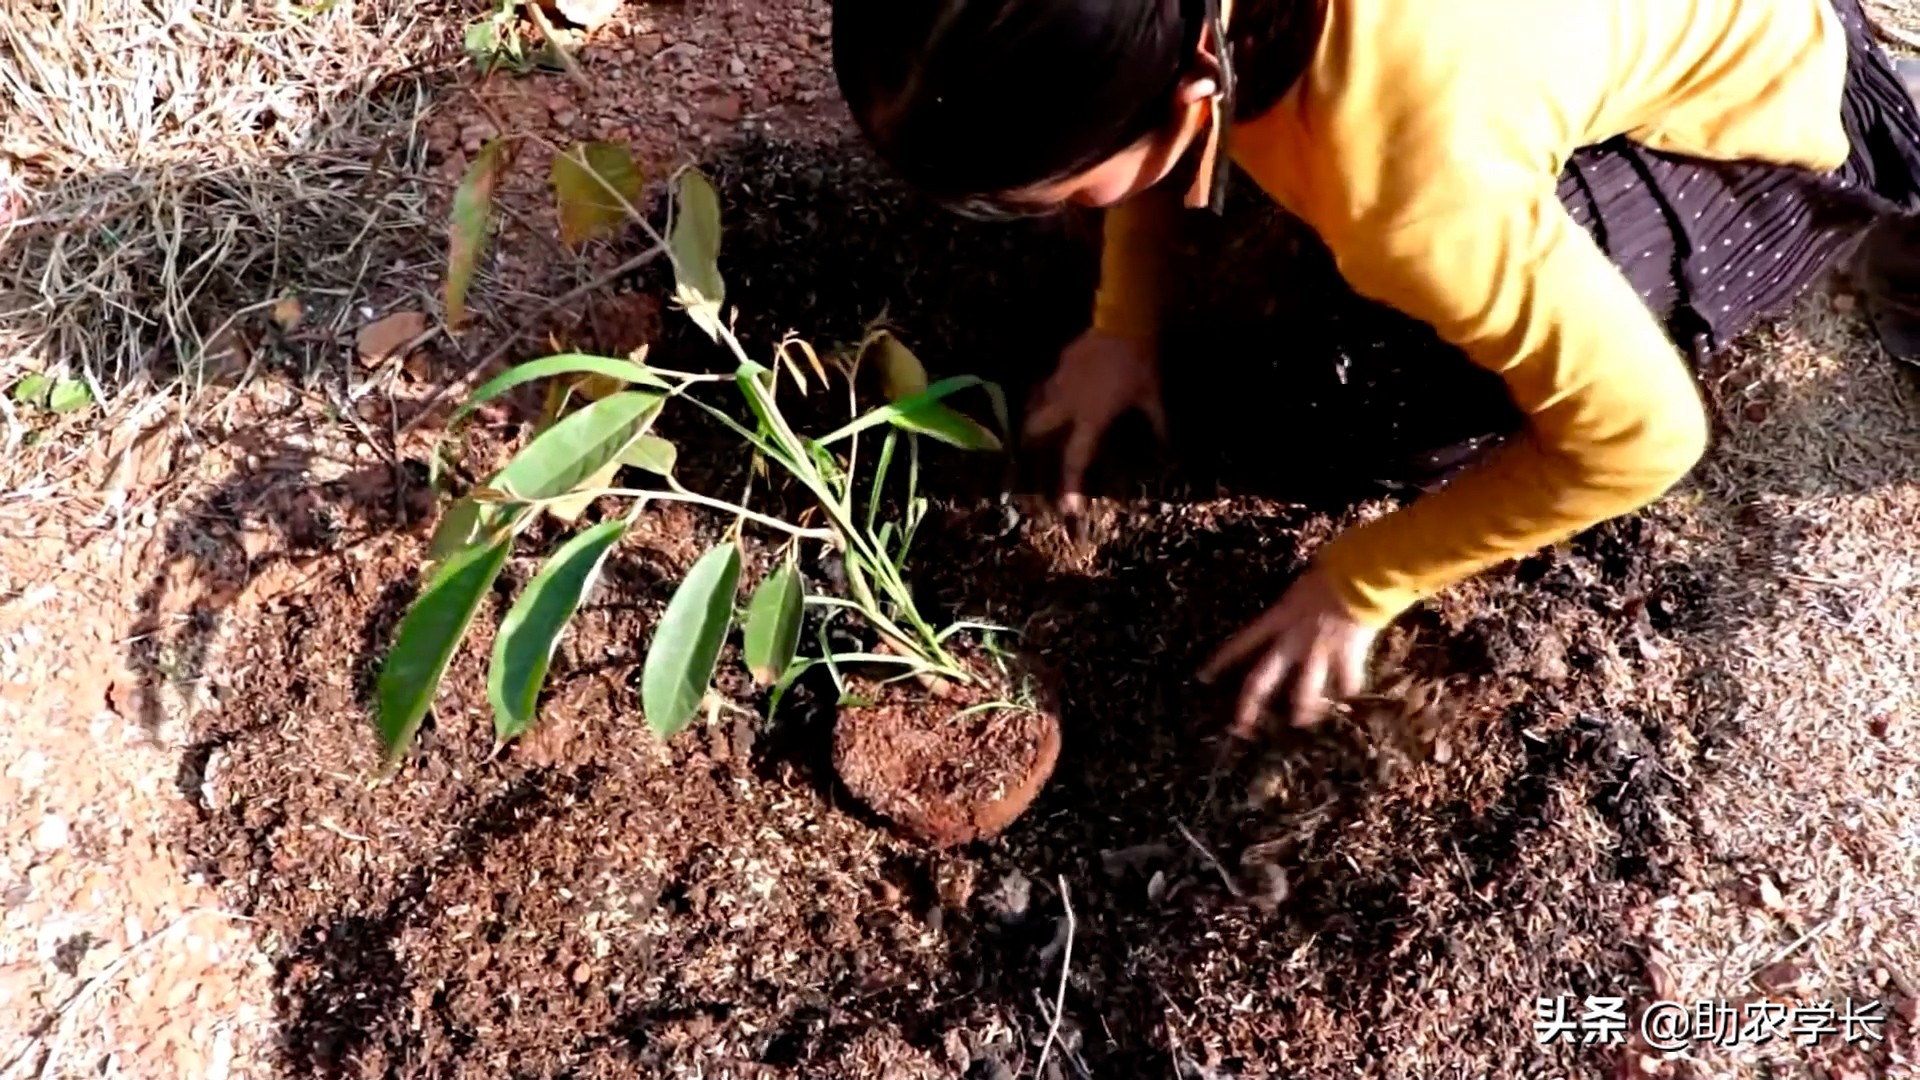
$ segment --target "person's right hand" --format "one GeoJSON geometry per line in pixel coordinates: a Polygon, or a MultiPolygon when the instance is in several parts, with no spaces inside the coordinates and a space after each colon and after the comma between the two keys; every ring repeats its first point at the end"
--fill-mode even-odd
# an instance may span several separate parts
{"type": "Polygon", "coordinates": [[[1088,330],[1064,349],[1053,376],[1042,386],[1024,427],[1027,438],[1043,439],[1065,429],[1067,435],[1062,457],[1062,509],[1077,515],[1084,507],[1083,479],[1109,426],[1125,411],[1141,409],[1162,441],[1168,437],[1154,343],[1088,330]]]}

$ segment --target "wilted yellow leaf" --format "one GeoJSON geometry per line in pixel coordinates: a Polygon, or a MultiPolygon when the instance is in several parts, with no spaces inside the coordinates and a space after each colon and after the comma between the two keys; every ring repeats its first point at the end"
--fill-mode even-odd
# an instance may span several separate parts
{"type": "Polygon", "coordinates": [[[597,401],[611,394],[627,389],[629,384],[623,380],[601,374],[588,374],[578,379],[574,385],[575,392],[588,401],[597,401]]]}
{"type": "Polygon", "coordinates": [[[304,320],[304,307],[296,297],[289,296],[276,301],[271,310],[271,317],[275,324],[284,332],[291,332],[304,320]]]}
{"type": "Polygon", "coordinates": [[[591,142],[576,145],[554,159],[550,179],[554,192],[563,241],[574,247],[615,227],[627,217],[627,207],[639,197],[644,180],[626,145],[613,142],[591,142]]]}
{"type": "Polygon", "coordinates": [[[877,331],[868,341],[868,357],[879,366],[883,392],[888,401],[897,401],[928,389],[929,381],[924,367],[913,352],[888,331],[877,331]]]}
{"type": "Polygon", "coordinates": [[[376,366],[397,354],[426,332],[429,322],[424,314],[414,311],[405,311],[392,314],[364,326],[357,335],[356,344],[362,363],[369,367],[376,366]]]}
{"type": "Polygon", "coordinates": [[[485,245],[490,222],[493,195],[506,160],[507,142],[496,137],[487,143],[475,158],[456,190],[453,201],[446,296],[447,318],[450,326],[458,330],[464,321],[467,295],[485,245]]]}
{"type": "Polygon", "coordinates": [[[708,180],[697,170],[689,169],[682,173],[677,187],[673,225],[668,240],[669,251],[676,274],[676,299],[709,335],[717,338],[721,327],[721,311],[725,298],[724,282],[720,275],[717,263],[722,235],[718,194],[708,180]]]}

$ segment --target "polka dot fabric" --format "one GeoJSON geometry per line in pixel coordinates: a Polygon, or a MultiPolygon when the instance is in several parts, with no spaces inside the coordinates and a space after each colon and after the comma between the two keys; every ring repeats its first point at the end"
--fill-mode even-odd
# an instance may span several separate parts
{"type": "Polygon", "coordinates": [[[1711,162],[1655,152],[1621,138],[1576,152],[1563,173],[1558,193],[1574,220],[1587,229],[1667,326],[1676,343],[1696,362],[1741,334],[1757,320],[1782,313],[1813,281],[1851,251],[1867,227],[1885,215],[1920,210],[1920,114],[1889,61],[1874,42],[1858,0],[1833,0],[1848,35],[1851,61],[1842,119],[1854,152],[1843,168],[1830,175],[1768,164],[1711,162]]]}

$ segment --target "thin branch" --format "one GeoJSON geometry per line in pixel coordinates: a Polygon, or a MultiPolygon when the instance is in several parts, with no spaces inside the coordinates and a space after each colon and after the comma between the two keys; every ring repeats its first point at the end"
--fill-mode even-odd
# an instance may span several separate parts
{"type": "Polygon", "coordinates": [[[458,387],[466,386],[479,373],[484,371],[511,352],[528,329],[535,327],[550,314],[598,290],[618,278],[651,262],[665,252],[664,246],[655,246],[629,259],[592,280],[548,302],[525,319],[520,332],[507,335],[494,349],[469,365],[459,377],[443,384],[430,395],[413,417],[399,427],[399,434],[405,435],[427,419],[434,411],[436,406],[458,387]]]}
{"type": "Polygon", "coordinates": [[[1233,897],[1237,899],[1246,899],[1246,893],[1233,876],[1207,846],[1182,822],[1176,820],[1175,824],[1185,839],[1202,857],[1209,866],[1216,871],[1233,897]]]}
{"type": "Polygon", "coordinates": [[[551,502],[566,501],[585,495],[596,497],[608,495],[653,500],[689,503],[736,514],[749,521],[805,539],[832,540],[835,534],[831,530],[802,528],[772,517],[754,512],[721,499],[706,496],[683,489],[675,491],[665,491],[642,489],[607,488],[581,490],[553,499],[531,502],[536,506],[551,502]]]}
{"type": "Polygon", "coordinates": [[[1059,1036],[1059,1031],[1064,1014],[1064,1001],[1070,974],[1074,941],[1077,931],[1077,923],[1070,900],[1068,884],[1063,874],[1057,878],[1068,927],[1067,938],[1063,953],[1061,970],[1050,1028],[1035,1073],[1036,1080],[1044,1076],[1051,1052],[1059,1036]]]}

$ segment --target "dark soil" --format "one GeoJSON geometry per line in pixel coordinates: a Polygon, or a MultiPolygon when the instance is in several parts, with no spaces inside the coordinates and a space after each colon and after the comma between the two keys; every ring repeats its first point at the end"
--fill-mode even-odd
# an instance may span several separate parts
{"type": "Polygon", "coordinates": [[[913,679],[853,688],[869,704],[841,705],[835,725],[833,759],[836,773],[851,794],[922,842],[945,848],[997,836],[1030,807],[1056,766],[1061,747],[1059,721],[1052,712],[1018,700],[1026,695],[986,663],[973,664],[978,682],[967,684],[943,682],[935,696],[913,679]]]}
{"type": "MultiPolygon", "coordinates": [[[[1279,733],[1254,752],[1220,740],[1228,691],[1196,688],[1190,675],[1217,642],[1275,598],[1317,545],[1352,516],[1350,496],[1430,481],[1469,438],[1501,432],[1511,409],[1463,364],[1329,284],[1315,249],[1283,220],[1233,219],[1195,254],[1194,293],[1170,372],[1176,446],[1158,457],[1117,434],[1102,482],[1114,494],[1078,537],[1016,497],[992,458],[928,452],[927,478],[939,498],[909,570],[932,619],[956,613],[1020,627],[1022,649],[1058,670],[1063,741],[1058,767],[1031,810],[998,840],[940,854],[894,837],[830,782],[817,685],[766,729],[734,712],[662,746],[639,721],[638,661],[677,575],[716,537],[719,522],[670,506],[618,555],[558,656],[538,733],[495,758],[483,686],[490,625],[537,562],[530,544],[493,600],[405,769],[378,787],[367,706],[372,671],[409,597],[423,523],[229,627],[245,693],[201,719],[199,762],[215,798],[181,842],[276,943],[286,1073],[301,1077],[999,1077],[1032,1075],[1069,952],[1058,1075],[1111,1077],[1602,1076],[1613,1062],[1601,1049],[1536,1045],[1529,1025],[1536,996],[1633,993],[1644,981],[1634,943],[1645,904],[1677,879],[1718,879],[1690,805],[1699,770],[1740,742],[1738,726],[1689,703],[1713,650],[1695,579],[1659,514],[1614,523],[1410,616],[1384,645],[1382,696],[1320,731],[1279,733]]],[[[917,206],[844,151],[760,146],[711,163],[729,207],[725,271],[754,340],[800,325],[821,342],[848,341],[884,310],[938,375],[967,369],[1030,387],[1086,312],[1091,253],[1069,224],[968,226],[917,206]]],[[[695,427],[671,430],[700,489],[745,464],[695,427]]],[[[681,367],[716,360],[671,314],[656,354],[681,367]]],[[[1016,492],[1045,486],[1045,454],[1022,454],[1016,492]]],[[[741,679],[719,689],[750,710],[762,697],[741,679]]]]}

